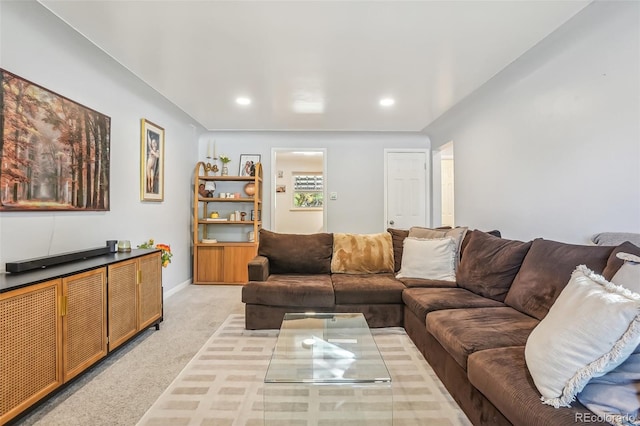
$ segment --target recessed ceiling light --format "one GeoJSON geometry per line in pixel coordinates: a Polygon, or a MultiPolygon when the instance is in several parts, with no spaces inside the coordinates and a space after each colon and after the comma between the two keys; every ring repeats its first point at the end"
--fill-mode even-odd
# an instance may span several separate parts
{"type": "Polygon", "coordinates": [[[237,104],[245,106],[251,104],[251,99],[247,97],[239,97],[235,100],[237,104]]]}
{"type": "Polygon", "coordinates": [[[388,107],[393,105],[395,104],[395,100],[392,98],[382,98],[379,102],[380,105],[384,107],[388,107]]]}

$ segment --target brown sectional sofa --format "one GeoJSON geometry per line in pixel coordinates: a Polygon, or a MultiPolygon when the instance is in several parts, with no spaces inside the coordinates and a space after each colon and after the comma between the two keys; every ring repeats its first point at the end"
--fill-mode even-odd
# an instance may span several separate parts
{"type": "MultiPolygon", "coordinates": [[[[582,404],[574,402],[571,408],[555,408],[543,404],[525,364],[524,349],[529,334],[545,315],[566,284],[577,265],[583,264],[610,279],[621,265],[615,254],[624,251],[640,255],[640,249],[628,242],[617,247],[573,245],[541,239],[525,242],[510,240],[479,231],[468,231],[462,243],[461,259],[456,275],[456,282],[419,279],[396,279],[392,273],[374,274],[331,274],[332,234],[295,235],[277,234],[262,230],[258,255],[249,265],[249,283],[243,288],[242,299],[245,304],[247,329],[279,328],[284,313],[309,311],[328,312],[362,312],[371,327],[402,326],[471,421],[477,425],[576,425],[581,419],[590,418],[589,424],[600,424],[582,404]]],[[[401,268],[402,242],[409,232],[389,228],[392,238],[396,272],[401,268]]]]}

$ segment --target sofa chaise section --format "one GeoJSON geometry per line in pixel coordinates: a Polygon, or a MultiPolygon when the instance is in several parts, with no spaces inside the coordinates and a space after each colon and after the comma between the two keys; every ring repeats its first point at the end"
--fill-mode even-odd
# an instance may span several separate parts
{"type": "Polygon", "coordinates": [[[403,297],[405,304],[404,325],[405,329],[455,400],[475,425],[575,425],[576,419],[591,413],[577,402],[570,408],[555,408],[543,405],[524,361],[524,349],[529,334],[544,316],[567,283],[572,271],[580,264],[586,264],[601,273],[610,259],[613,247],[580,246],[539,239],[527,244],[495,237],[474,230],[465,237],[458,276],[458,285],[465,288],[438,289],[422,288],[405,290],[403,297]],[[494,359],[493,355],[508,357],[501,361],[494,359]],[[487,302],[497,306],[486,306],[487,302]]]}
{"type": "Polygon", "coordinates": [[[527,369],[524,353],[524,346],[512,346],[479,351],[469,355],[467,365],[467,373],[470,383],[515,425],[568,425],[585,424],[603,426],[609,424],[597,421],[597,417],[577,401],[573,403],[571,409],[564,408],[558,409],[541,403],[539,394],[527,369]]]}

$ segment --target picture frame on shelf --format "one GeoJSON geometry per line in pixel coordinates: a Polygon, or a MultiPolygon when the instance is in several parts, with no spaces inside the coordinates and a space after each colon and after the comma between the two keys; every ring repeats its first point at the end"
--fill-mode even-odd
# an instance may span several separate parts
{"type": "Polygon", "coordinates": [[[110,211],[110,117],[100,113],[10,72],[0,68],[0,120],[5,125],[0,135],[0,212],[21,211],[110,211]]]}
{"type": "Polygon", "coordinates": [[[261,161],[261,154],[240,154],[239,171],[239,176],[255,176],[255,165],[261,161]]]}
{"type": "Polygon", "coordinates": [[[165,134],[163,128],[143,118],[141,121],[141,138],[140,142],[141,152],[140,158],[141,158],[140,174],[141,178],[140,187],[141,200],[160,202],[164,200],[164,164],[165,152],[164,148],[165,134]]]}

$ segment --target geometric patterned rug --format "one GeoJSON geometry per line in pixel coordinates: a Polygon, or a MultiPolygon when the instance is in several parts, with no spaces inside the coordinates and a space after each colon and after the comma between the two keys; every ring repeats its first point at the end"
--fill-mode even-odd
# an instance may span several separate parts
{"type": "MultiPolygon", "coordinates": [[[[279,330],[244,330],[244,315],[230,315],[138,422],[140,426],[262,426],[264,421],[263,381],[279,330]]],[[[447,392],[431,368],[402,328],[379,328],[371,331],[392,379],[393,407],[393,426],[399,426],[466,426],[471,424],[467,418],[447,392]]],[[[346,425],[355,426],[354,422],[317,421],[308,423],[304,421],[295,424],[314,426],[346,425]]]]}

